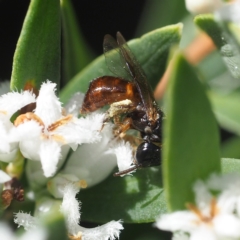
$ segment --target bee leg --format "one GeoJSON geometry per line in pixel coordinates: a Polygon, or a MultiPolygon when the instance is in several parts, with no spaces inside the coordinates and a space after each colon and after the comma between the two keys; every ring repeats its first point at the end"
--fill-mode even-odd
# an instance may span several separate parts
{"type": "Polygon", "coordinates": [[[121,134],[125,132],[129,129],[131,128],[132,124],[132,119],[130,118],[126,118],[122,121],[119,121],[121,120],[117,117],[115,118],[114,116],[114,123],[117,125],[115,129],[114,128],[114,132],[115,136],[119,136],[121,134]]]}

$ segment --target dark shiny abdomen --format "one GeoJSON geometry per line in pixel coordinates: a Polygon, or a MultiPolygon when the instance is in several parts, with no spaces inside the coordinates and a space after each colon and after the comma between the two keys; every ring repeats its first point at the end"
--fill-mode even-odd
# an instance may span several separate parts
{"type": "Polygon", "coordinates": [[[131,100],[133,103],[133,105],[137,105],[141,100],[135,85],[132,83],[120,78],[109,76],[104,76],[91,81],[89,88],[85,96],[81,112],[84,113],[91,112],[96,110],[106,105],[112,104],[112,103],[120,101],[127,99],[131,100]]]}

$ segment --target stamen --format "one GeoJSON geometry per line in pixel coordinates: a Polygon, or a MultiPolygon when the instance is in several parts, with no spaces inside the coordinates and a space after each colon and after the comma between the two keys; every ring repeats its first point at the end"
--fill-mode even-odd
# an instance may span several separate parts
{"type": "Polygon", "coordinates": [[[39,117],[35,114],[31,112],[28,112],[28,113],[20,115],[21,116],[18,116],[14,122],[15,127],[16,126],[20,126],[19,125],[24,123],[24,122],[33,120],[39,123],[40,126],[43,126],[44,129],[44,124],[40,117],[39,117]]]}
{"type": "Polygon", "coordinates": [[[219,212],[219,208],[217,206],[217,202],[215,198],[214,197],[211,201],[210,206],[210,215],[212,218],[218,214],[219,212]]]}
{"type": "Polygon", "coordinates": [[[202,219],[202,214],[200,210],[193,204],[191,203],[187,203],[186,206],[189,210],[193,212],[201,219],[202,219]]]}
{"type": "Polygon", "coordinates": [[[69,116],[64,117],[61,119],[57,121],[50,125],[47,129],[49,131],[53,131],[58,128],[58,127],[63,125],[66,124],[71,121],[73,117],[72,115],[67,115],[69,116]]]}
{"type": "Polygon", "coordinates": [[[74,240],[81,240],[82,238],[82,232],[78,232],[77,235],[69,235],[71,234],[68,235],[69,239],[74,240]]]}
{"type": "Polygon", "coordinates": [[[76,183],[79,187],[83,188],[87,188],[87,182],[85,180],[81,180],[76,183]]]}
{"type": "Polygon", "coordinates": [[[66,141],[64,137],[60,135],[55,134],[53,135],[42,134],[42,136],[40,136],[44,139],[49,139],[50,138],[56,141],[57,142],[59,142],[63,144],[66,144],[66,141]]]}
{"type": "Polygon", "coordinates": [[[210,212],[209,216],[204,216],[200,210],[200,209],[195,206],[194,204],[188,203],[186,205],[189,210],[196,214],[201,222],[204,222],[208,224],[211,224],[214,217],[218,214],[219,210],[217,207],[217,203],[215,198],[214,197],[211,201],[210,206],[210,212]]]}

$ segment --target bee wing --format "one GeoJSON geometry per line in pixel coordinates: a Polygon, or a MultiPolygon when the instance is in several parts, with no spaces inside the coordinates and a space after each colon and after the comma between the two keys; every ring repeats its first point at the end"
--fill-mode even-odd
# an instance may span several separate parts
{"type": "Polygon", "coordinates": [[[122,78],[126,80],[132,81],[132,76],[130,72],[126,62],[122,55],[117,42],[116,41],[111,35],[108,34],[104,36],[103,49],[105,57],[106,64],[109,69],[114,75],[122,78]]]}
{"type": "Polygon", "coordinates": [[[142,102],[145,108],[147,116],[149,121],[153,121],[157,118],[157,114],[158,108],[154,98],[152,89],[148,83],[147,78],[143,70],[140,65],[137,61],[134,55],[128,46],[124,38],[119,31],[118,33],[117,31],[117,40],[119,49],[121,53],[121,55],[124,59],[126,63],[125,65],[126,65],[132,77],[132,81],[136,84],[137,88],[142,100],[142,102]]]}

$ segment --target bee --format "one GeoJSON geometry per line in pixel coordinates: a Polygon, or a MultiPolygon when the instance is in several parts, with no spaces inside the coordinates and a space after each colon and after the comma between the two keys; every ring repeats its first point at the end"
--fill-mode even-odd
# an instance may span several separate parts
{"type": "Polygon", "coordinates": [[[81,113],[85,114],[96,110],[106,105],[111,105],[106,116],[105,121],[111,120],[112,118],[117,127],[115,133],[118,135],[125,132],[130,129],[134,129],[140,132],[142,141],[137,147],[134,166],[126,170],[115,173],[114,176],[120,176],[136,169],[161,165],[162,131],[162,125],[163,113],[158,106],[154,98],[152,89],[148,83],[146,75],[130,49],[121,33],[118,31],[116,37],[117,41],[110,35],[105,35],[103,45],[106,64],[110,71],[116,76],[105,76],[99,77],[91,81],[83,102],[81,113]]]}

